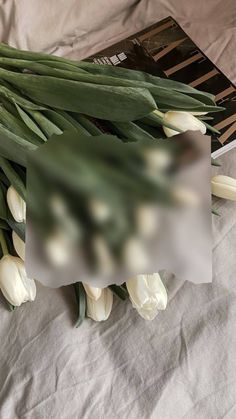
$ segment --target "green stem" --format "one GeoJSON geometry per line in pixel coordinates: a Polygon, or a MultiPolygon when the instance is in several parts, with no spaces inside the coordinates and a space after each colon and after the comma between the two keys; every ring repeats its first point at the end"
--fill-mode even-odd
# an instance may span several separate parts
{"type": "Polygon", "coordinates": [[[17,308],[9,302],[7,302],[8,304],[9,311],[12,312],[17,308]]]}
{"type": "Polygon", "coordinates": [[[84,288],[81,282],[80,282],[73,284],[76,300],[78,307],[78,316],[76,324],[76,328],[78,328],[82,323],[85,317],[86,313],[86,296],[84,288]]]}
{"type": "Polygon", "coordinates": [[[180,133],[184,131],[183,130],[173,124],[166,121],[164,117],[165,115],[165,113],[163,113],[157,109],[148,115],[146,116],[148,117],[159,125],[164,126],[173,130],[180,133]]]}
{"type": "Polygon", "coordinates": [[[220,214],[216,209],[212,208],[211,211],[211,213],[217,216],[220,216],[220,214]]]}
{"type": "Polygon", "coordinates": [[[113,284],[114,285],[110,285],[109,287],[113,292],[114,293],[121,299],[124,300],[128,297],[128,293],[124,287],[120,286],[113,284]]]}
{"type": "Polygon", "coordinates": [[[0,230],[0,244],[2,249],[3,255],[7,255],[9,253],[8,250],[6,242],[4,235],[3,230],[0,230]]]}
{"type": "Polygon", "coordinates": [[[157,109],[153,111],[154,114],[162,118],[164,117],[164,113],[160,111],[157,109]]]}
{"type": "Polygon", "coordinates": [[[211,165],[213,166],[220,167],[221,165],[221,163],[217,160],[213,158],[211,158],[211,165]]]}
{"type": "Polygon", "coordinates": [[[213,127],[203,120],[201,122],[205,125],[207,129],[213,133],[220,135],[220,131],[213,127]]]}
{"type": "Polygon", "coordinates": [[[8,179],[9,181],[14,187],[20,195],[22,198],[22,199],[26,201],[26,188],[23,181],[22,180],[19,175],[14,169],[8,160],[0,156],[0,166],[2,169],[2,170],[8,179]]]}

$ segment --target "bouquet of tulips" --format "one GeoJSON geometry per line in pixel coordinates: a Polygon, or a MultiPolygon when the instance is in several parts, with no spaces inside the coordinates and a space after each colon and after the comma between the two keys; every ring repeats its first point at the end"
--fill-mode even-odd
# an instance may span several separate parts
{"type": "MultiPolygon", "coordinates": [[[[209,123],[211,117],[206,114],[222,111],[221,107],[216,106],[213,95],[198,90],[184,84],[145,73],[107,65],[99,65],[84,61],[74,61],[46,54],[18,50],[0,43],[0,230],[1,255],[0,266],[0,287],[12,310],[26,301],[34,301],[36,294],[36,281],[28,278],[25,268],[26,178],[28,174],[28,155],[37,151],[52,138],[70,134],[77,137],[81,148],[75,158],[76,167],[83,180],[83,199],[90,202],[89,210],[85,204],[81,223],[91,217],[93,222],[86,233],[86,242],[90,242],[96,228],[102,224],[97,249],[98,257],[108,266],[110,258],[110,243],[105,226],[115,194],[101,194],[105,199],[91,199],[91,190],[88,186],[90,178],[107,181],[99,184],[110,192],[116,184],[119,191],[117,201],[121,214],[127,214],[127,220],[131,222],[137,212],[137,205],[153,195],[163,198],[163,189],[160,194],[160,180],[170,163],[168,146],[170,142],[167,138],[188,130],[199,130],[204,134],[208,132],[218,133],[209,123]],[[96,155],[92,160],[89,154],[92,139],[97,141],[96,155]],[[146,169],[140,172],[136,169],[139,163],[146,169]],[[106,145],[109,137],[112,145],[111,149],[106,145]],[[128,196],[133,198],[131,205],[127,203],[128,196]]],[[[145,319],[153,319],[159,311],[166,308],[167,294],[159,273],[149,275],[141,274],[131,278],[121,285],[114,284],[105,288],[95,287],[81,280],[73,284],[78,305],[78,326],[86,316],[98,321],[107,319],[112,309],[113,293],[122,299],[130,298],[132,304],[145,319]]],[[[130,240],[140,227],[140,223],[132,222],[132,233],[128,222],[122,225],[122,235],[119,229],[116,250],[123,248],[124,242],[129,242],[129,254],[137,254],[137,242],[130,240]]],[[[50,254],[56,260],[63,260],[63,251],[59,236],[50,242],[50,254]]],[[[142,219],[141,227],[149,225],[151,216],[143,207],[139,214],[142,219]]],[[[121,224],[117,210],[113,215],[112,225],[117,231],[121,224]]],[[[236,187],[223,179],[231,195],[236,187]]],[[[222,183],[220,179],[212,185],[222,191],[222,183]]],[[[116,258],[117,254],[112,246],[112,258],[116,258]]]]}

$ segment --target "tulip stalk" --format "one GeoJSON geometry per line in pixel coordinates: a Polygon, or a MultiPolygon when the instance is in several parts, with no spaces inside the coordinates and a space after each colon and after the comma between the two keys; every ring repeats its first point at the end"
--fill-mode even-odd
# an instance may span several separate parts
{"type": "Polygon", "coordinates": [[[82,284],[83,283],[78,282],[73,285],[74,287],[75,295],[78,308],[78,317],[76,323],[76,328],[78,328],[82,323],[85,317],[86,311],[86,296],[84,288],[82,284]]]}
{"type": "Polygon", "coordinates": [[[178,132],[176,133],[180,133],[184,131],[181,129],[182,128],[175,125],[177,124],[170,122],[172,121],[167,121],[165,118],[165,113],[164,113],[157,109],[156,109],[150,114],[156,118],[156,122],[159,122],[160,125],[166,128],[178,132]]]}
{"type": "Polygon", "coordinates": [[[212,214],[218,216],[220,216],[220,213],[214,208],[212,208],[211,211],[212,214]]]}
{"type": "Polygon", "coordinates": [[[4,230],[0,229],[0,243],[3,255],[5,256],[6,255],[9,253],[8,250],[6,242],[3,231],[4,230]]]}
{"type": "Polygon", "coordinates": [[[221,164],[217,159],[211,158],[211,165],[216,167],[220,167],[221,165],[221,164]]]}
{"type": "Polygon", "coordinates": [[[114,284],[109,287],[113,292],[115,294],[122,300],[126,300],[128,296],[128,293],[125,287],[123,286],[119,286],[114,284]]]}

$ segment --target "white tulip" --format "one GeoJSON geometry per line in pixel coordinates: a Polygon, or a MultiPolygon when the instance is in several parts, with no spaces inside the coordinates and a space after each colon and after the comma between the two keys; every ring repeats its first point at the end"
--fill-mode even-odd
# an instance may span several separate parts
{"type": "Polygon", "coordinates": [[[189,207],[198,207],[200,204],[200,197],[198,193],[197,195],[197,192],[189,188],[181,186],[177,186],[173,192],[174,199],[179,203],[179,204],[188,206],[189,207]]]}
{"type": "Polygon", "coordinates": [[[96,301],[100,298],[102,293],[102,289],[100,288],[91,286],[85,283],[83,283],[83,286],[86,292],[87,296],[96,301]]]}
{"type": "Polygon", "coordinates": [[[87,295],[87,316],[96,321],[102,321],[107,320],[110,314],[112,309],[113,299],[113,295],[112,291],[108,288],[106,288],[101,290],[101,294],[99,298],[95,300],[91,298],[87,295]]]}
{"type": "MultiPolygon", "coordinates": [[[[169,111],[164,114],[164,121],[175,126],[184,132],[189,131],[187,130],[197,131],[201,131],[202,135],[206,133],[206,127],[203,123],[203,122],[198,119],[190,113],[189,112],[181,111],[169,111]]],[[[171,137],[178,134],[180,133],[176,131],[167,127],[163,126],[163,129],[167,137],[171,137]]]]}
{"type": "Polygon", "coordinates": [[[71,257],[73,248],[72,243],[70,236],[68,236],[64,230],[60,228],[56,228],[54,232],[46,239],[44,247],[45,251],[47,257],[49,262],[56,268],[62,267],[69,264],[71,257]]]}
{"type": "Polygon", "coordinates": [[[139,234],[144,238],[150,238],[156,231],[158,224],[158,215],[156,209],[152,206],[147,204],[143,204],[138,207],[136,211],[136,221],[138,229],[139,234]]]}
{"type": "Polygon", "coordinates": [[[126,268],[132,272],[145,271],[147,268],[149,264],[149,258],[143,242],[138,238],[134,237],[130,237],[126,242],[124,246],[123,253],[123,258],[126,268]]]}
{"type": "Polygon", "coordinates": [[[150,275],[146,274],[138,275],[136,277],[129,279],[126,283],[127,289],[133,306],[144,319],[149,320],[153,320],[156,316],[159,310],[164,310],[167,305],[167,292],[158,272],[150,275]]]}
{"type": "Polygon", "coordinates": [[[16,222],[25,222],[26,220],[26,204],[19,194],[13,186],[10,186],[7,191],[7,203],[11,213],[16,222]]]}
{"type": "Polygon", "coordinates": [[[212,178],[211,182],[212,194],[218,197],[231,200],[236,201],[236,179],[233,178],[228,176],[222,175],[217,175],[212,178]]]}
{"type": "Polygon", "coordinates": [[[203,116],[208,114],[208,112],[202,112],[197,111],[193,112],[189,112],[193,115],[196,116],[203,116]]]}
{"type": "Polygon", "coordinates": [[[92,216],[97,223],[104,223],[109,220],[109,219],[111,216],[111,208],[104,202],[98,199],[94,199],[96,198],[89,200],[89,210],[92,216]]]}
{"type": "Polygon", "coordinates": [[[24,263],[20,258],[12,256],[8,254],[4,256],[0,261],[0,288],[4,296],[11,304],[15,306],[19,306],[23,303],[29,301],[34,301],[36,296],[36,286],[34,280],[28,278],[26,274],[24,263]]]}
{"type": "Polygon", "coordinates": [[[68,214],[68,210],[65,202],[63,198],[63,197],[58,194],[55,194],[51,196],[50,201],[50,206],[51,210],[56,218],[61,219],[63,219],[68,214]]]}
{"type": "Polygon", "coordinates": [[[114,258],[113,257],[109,247],[103,237],[99,235],[98,235],[94,237],[93,244],[93,248],[94,252],[97,262],[97,268],[100,274],[106,276],[110,275],[114,272],[115,266],[114,258]]]}
{"type": "Polygon", "coordinates": [[[172,158],[171,154],[167,150],[154,148],[155,149],[149,149],[145,150],[144,155],[145,160],[150,171],[155,173],[158,172],[166,170],[170,165],[171,164],[172,158]]]}
{"type": "Polygon", "coordinates": [[[14,247],[16,252],[20,258],[24,261],[25,259],[25,243],[13,230],[12,234],[12,238],[14,247]]]}

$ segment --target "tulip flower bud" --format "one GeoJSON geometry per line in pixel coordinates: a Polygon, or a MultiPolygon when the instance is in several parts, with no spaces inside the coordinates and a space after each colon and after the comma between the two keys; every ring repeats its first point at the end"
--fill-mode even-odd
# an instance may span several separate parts
{"type": "Polygon", "coordinates": [[[171,153],[166,150],[153,148],[155,149],[149,149],[145,151],[144,156],[146,162],[149,169],[150,170],[155,173],[162,171],[165,171],[170,165],[172,160],[171,153]]]}
{"type": "Polygon", "coordinates": [[[138,231],[141,237],[145,238],[149,238],[156,232],[158,224],[158,215],[156,210],[153,206],[146,204],[144,204],[137,207],[135,216],[137,225],[138,231]]]}
{"type": "Polygon", "coordinates": [[[112,291],[108,288],[106,288],[101,290],[101,294],[99,298],[97,300],[91,299],[87,294],[87,316],[96,321],[102,321],[107,320],[111,312],[113,301],[113,295],[112,291]]]}
{"type": "Polygon", "coordinates": [[[83,286],[86,292],[87,296],[96,301],[100,298],[102,293],[102,289],[100,288],[94,287],[87,284],[83,283],[83,286]]]}
{"type": "Polygon", "coordinates": [[[25,259],[25,244],[23,240],[13,231],[12,234],[12,238],[14,247],[16,251],[16,252],[20,258],[24,261],[25,259]]]}
{"type": "Polygon", "coordinates": [[[212,178],[211,183],[212,190],[212,194],[218,197],[231,200],[236,201],[236,179],[232,178],[232,177],[221,175],[217,175],[212,178]]]}
{"type": "Polygon", "coordinates": [[[153,320],[156,316],[159,310],[165,310],[167,303],[167,293],[163,283],[158,273],[155,273],[151,275],[143,274],[133,278],[129,279],[126,283],[127,288],[133,307],[137,309],[138,313],[146,320],[153,320]]]}
{"type": "Polygon", "coordinates": [[[189,188],[179,186],[175,188],[175,189],[173,192],[173,196],[177,203],[181,205],[184,205],[190,207],[198,207],[200,204],[200,197],[197,193],[197,192],[189,188]]]}
{"type": "Polygon", "coordinates": [[[26,220],[26,204],[14,187],[12,185],[8,188],[7,193],[7,203],[11,213],[16,222],[25,222],[26,220]]]}
{"type": "Polygon", "coordinates": [[[45,244],[45,252],[48,259],[51,264],[56,268],[61,267],[68,265],[69,262],[71,257],[71,242],[70,238],[63,230],[63,229],[58,228],[46,239],[45,244]]]}
{"type": "Polygon", "coordinates": [[[98,199],[94,199],[91,199],[89,203],[89,210],[92,216],[96,222],[101,224],[106,222],[107,221],[108,221],[111,216],[111,210],[109,206],[104,202],[98,199]]]}
{"type": "Polygon", "coordinates": [[[50,201],[50,207],[52,212],[57,219],[62,219],[68,214],[68,210],[66,204],[64,200],[60,195],[56,194],[55,194],[51,196],[50,201]]]}
{"type": "Polygon", "coordinates": [[[208,112],[202,112],[197,111],[193,112],[189,112],[193,115],[196,116],[203,116],[208,114],[208,112]]]}
{"type": "Polygon", "coordinates": [[[103,238],[102,236],[98,235],[94,237],[93,244],[93,248],[97,263],[97,268],[100,274],[107,276],[113,274],[115,268],[115,264],[114,259],[106,242],[103,238]]]}
{"type": "Polygon", "coordinates": [[[36,286],[34,280],[28,278],[26,274],[24,263],[20,258],[12,256],[8,254],[4,256],[0,261],[0,288],[4,296],[11,304],[15,306],[19,306],[23,303],[29,301],[34,301],[36,296],[36,286]]]}
{"type": "Polygon", "coordinates": [[[123,253],[123,257],[125,265],[131,272],[143,271],[148,268],[149,260],[148,255],[146,251],[145,247],[142,241],[135,237],[130,237],[132,238],[128,239],[124,246],[123,253]]]}
{"type": "MultiPolygon", "coordinates": [[[[187,130],[197,131],[201,131],[203,135],[204,134],[206,133],[206,127],[203,123],[203,122],[198,119],[190,113],[189,112],[181,111],[169,111],[164,114],[164,121],[175,126],[184,132],[189,131],[187,130]]],[[[163,129],[167,137],[171,137],[175,135],[180,134],[176,131],[171,129],[164,126],[163,125],[163,129]]]]}

